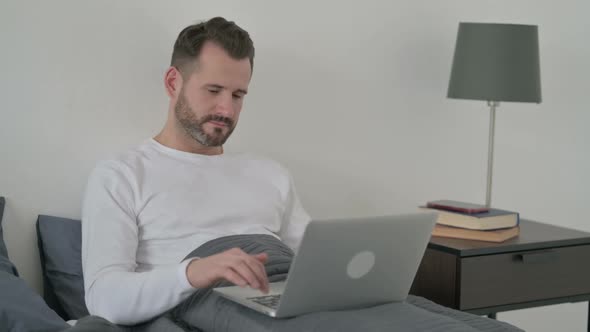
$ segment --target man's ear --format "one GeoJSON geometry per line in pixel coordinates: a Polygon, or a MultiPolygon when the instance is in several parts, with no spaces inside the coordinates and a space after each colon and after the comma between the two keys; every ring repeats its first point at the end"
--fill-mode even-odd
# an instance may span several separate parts
{"type": "Polygon", "coordinates": [[[182,75],[179,70],[175,67],[171,66],[166,72],[164,78],[164,83],[167,95],[171,98],[175,98],[179,95],[183,85],[183,79],[182,75]]]}

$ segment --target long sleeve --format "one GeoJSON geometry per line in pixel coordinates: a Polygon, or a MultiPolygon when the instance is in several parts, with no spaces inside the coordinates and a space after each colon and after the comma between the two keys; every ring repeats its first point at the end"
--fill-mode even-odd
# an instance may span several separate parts
{"type": "Polygon", "coordinates": [[[304,209],[297,194],[293,179],[289,174],[289,186],[285,204],[285,211],[283,216],[279,235],[284,243],[297,252],[304,233],[305,229],[311,218],[304,209]]]}
{"type": "Polygon", "coordinates": [[[82,258],[85,288],[85,300],[90,313],[104,318],[114,323],[129,325],[148,320],[174,307],[192,293],[193,289],[187,280],[185,273],[187,262],[162,267],[146,272],[136,272],[137,265],[136,256],[138,245],[138,229],[135,210],[135,191],[132,174],[126,172],[124,167],[113,162],[100,164],[92,173],[87,185],[82,214],[82,258]]]}

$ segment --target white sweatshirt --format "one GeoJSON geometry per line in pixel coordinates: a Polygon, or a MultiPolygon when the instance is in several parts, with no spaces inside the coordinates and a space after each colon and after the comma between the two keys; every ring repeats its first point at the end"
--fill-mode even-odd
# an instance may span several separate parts
{"type": "Polygon", "coordinates": [[[186,255],[207,241],[223,236],[239,234],[270,234],[278,237],[293,249],[297,249],[305,227],[310,219],[302,207],[296,194],[292,179],[287,171],[276,162],[243,154],[209,156],[184,152],[169,148],[152,139],[114,160],[102,162],[92,171],[86,190],[82,214],[82,259],[87,306],[91,314],[101,316],[116,324],[134,324],[148,320],[172,308],[192,294],[194,290],[186,278],[186,267],[190,260],[181,262],[186,255]]]}

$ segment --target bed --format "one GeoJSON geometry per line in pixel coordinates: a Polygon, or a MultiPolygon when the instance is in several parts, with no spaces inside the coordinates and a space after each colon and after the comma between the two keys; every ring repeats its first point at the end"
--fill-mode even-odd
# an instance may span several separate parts
{"type": "MultiPolygon", "coordinates": [[[[355,331],[360,329],[378,331],[455,331],[476,332],[523,331],[508,324],[444,307],[420,297],[411,296],[404,302],[348,311],[316,313],[283,320],[275,320],[217,296],[208,290],[200,290],[173,310],[149,322],[131,327],[113,325],[100,317],[90,316],[84,302],[83,277],[81,263],[81,225],[79,220],[43,215],[39,216],[36,224],[43,276],[44,293],[42,298],[27,287],[8,258],[2,237],[1,216],[4,200],[0,198],[0,295],[0,331],[26,331],[33,330],[56,331],[160,331],[180,332],[188,330],[199,331],[355,331]],[[75,320],[76,324],[73,328],[65,322],[75,320]]],[[[197,248],[191,255],[204,256],[237,244],[249,252],[257,250],[271,251],[275,248],[283,254],[270,255],[279,261],[270,261],[269,277],[286,275],[288,268],[280,241],[273,242],[266,238],[240,237],[231,241],[223,238],[197,248]]]]}

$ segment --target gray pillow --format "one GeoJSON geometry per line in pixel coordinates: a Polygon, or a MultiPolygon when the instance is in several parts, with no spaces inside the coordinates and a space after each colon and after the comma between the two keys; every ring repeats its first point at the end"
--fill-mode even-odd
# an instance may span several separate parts
{"type": "Polygon", "coordinates": [[[3,233],[2,222],[5,203],[5,198],[0,196],[0,271],[4,271],[13,275],[18,276],[18,272],[15,266],[9,260],[6,246],[4,242],[3,233]]]}
{"type": "Polygon", "coordinates": [[[29,287],[24,280],[4,271],[0,271],[0,331],[62,331],[70,326],[50,309],[39,295],[29,287]]]}
{"type": "Polygon", "coordinates": [[[49,308],[38,294],[28,287],[26,283],[22,279],[17,276],[16,269],[7,257],[7,250],[3,240],[2,221],[5,199],[0,196],[0,303],[0,331],[56,331],[65,329],[69,326],[53,311],[49,308]]]}
{"type": "Polygon", "coordinates": [[[38,243],[43,273],[44,297],[49,306],[65,319],[77,319],[89,315],[84,300],[84,286],[81,259],[81,221],[77,220],[44,215],[39,215],[37,222],[38,243]]]}
{"type": "Polygon", "coordinates": [[[4,197],[0,197],[0,257],[4,257],[7,258],[7,249],[4,242],[3,236],[2,225],[3,213],[4,209],[5,201],[4,197]]]}

